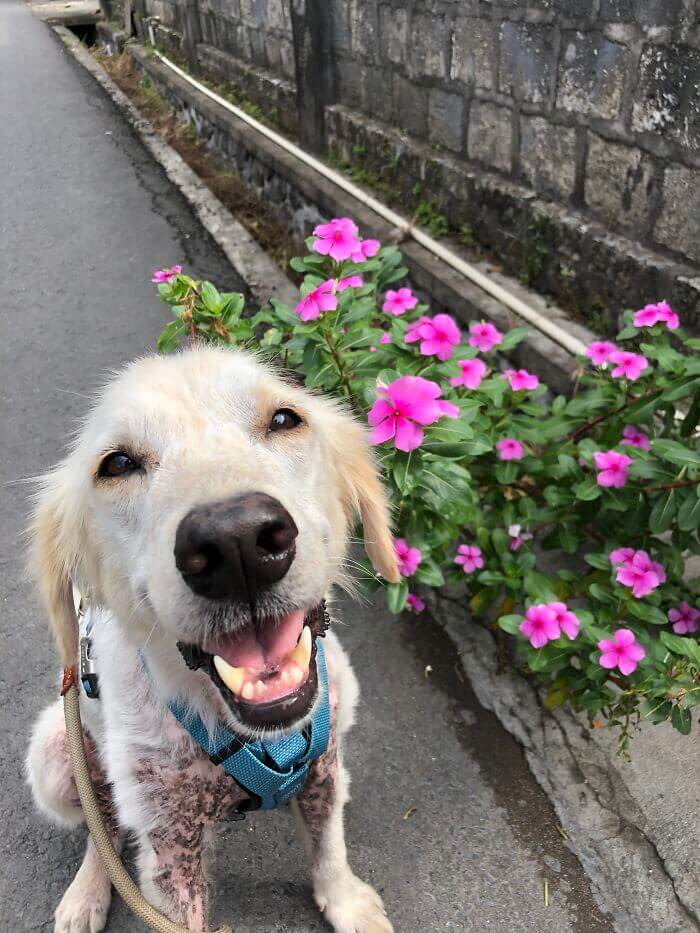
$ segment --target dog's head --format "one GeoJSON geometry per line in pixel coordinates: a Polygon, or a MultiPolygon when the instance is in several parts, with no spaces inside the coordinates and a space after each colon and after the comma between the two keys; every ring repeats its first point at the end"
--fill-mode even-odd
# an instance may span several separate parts
{"type": "Polygon", "coordinates": [[[134,363],[107,385],[83,426],[69,456],[44,480],[34,523],[34,565],[65,664],[73,663],[78,649],[71,580],[90,598],[112,611],[141,644],[156,630],[161,641],[182,645],[207,668],[237,722],[244,727],[285,727],[306,716],[316,697],[315,640],[322,623],[321,603],[330,586],[342,580],[348,534],[358,511],[363,523],[366,548],[376,570],[391,582],[398,579],[385,495],[362,427],[337,405],[288,383],[250,355],[236,351],[199,348],[168,357],[150,357],[134,363]]]}

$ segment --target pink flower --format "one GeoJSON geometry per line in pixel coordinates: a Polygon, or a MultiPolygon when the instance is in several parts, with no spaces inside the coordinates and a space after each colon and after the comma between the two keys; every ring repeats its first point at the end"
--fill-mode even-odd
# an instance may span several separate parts
{"type": "Polygon", "coordinates": [[[407,452],[417,448],[422,442],[424,433],[421,426],[430,425],[443,416],[457,418],[460,410],[452,403],[439,399],[442,390],[437,383],[415,376],[402,376],[388,386],[378,388],[378,397],[368,415],[369,424],[373,426],[369,442],[378,445],[392,438],[397,449],[407,452]]]}
{"type": "Polygon", "coordinates": [[[380,344],[389,344],[392,342],[391,338],[391,334],[387,332],[385,332],[380,339],[380,344]]]}
{"type": "Polygon", "coordinates": [[[648,359],[642,355],[626,351],[617,350],[609,355],[609,361],[616,365],[611,374],[615,378],[625,377],[631,381],[635,381],[648,366],[648,359]]]}
{"type": "Polygon", "coordinates": [[[458,554],[454,559],[454,563],[462,566],[464,573],[468,574],[473,572],[477,569],[483,568],[484,563],[481,549],[477,546],[460,545],[458,548],[458,554]]]}
{"type": "Polygon", "coordinates": [[[181,273],[182,269],[182,264],[175,264],[174,266],[155,271],[150,282],[161,284],[159,283],[170,283],[175,277],[181,273]]]}
{"type": "Polygon", "coordinates": [[[394,541],[394,546],[397,559],[399,572],[404,576],[408,577],[413,575],[416,571],[422,560],[422,555],[420,549],[415,547],[409,546],[404,538],[396,538],[394,541]]]}
{"type": "Polygon", "coordinates": [[[473,390],[478,389],[487,372],[487,368],[484,362],[477,358],[458,360],[461,370],[461,374],[456,377],[450,378],[450,384],[455,387],[461,385],[473,390]]]}
{"type": "Polygon", "coordinates": [[[454,347],[460,343],[461,336],[458,326],[452,317],[446,314],[438,314],[434,318],[422,317],[415,327],[411,324],[405,336],[405,342],[410,343],[420,340],[420,355],[431,356],[435,355],[443,362],[451,357],[454,347]]]}
{"type": "Polygon", "coordinates": [[[527,611],[526,616],[519,627],[520,633],[529,638],[531,645],[535,648],[542,648],[549,640],[555,640],[561,635],[556,613],[548,604],[531,606],[527,611]]]}
{"type": "Polygon", "coordinates": [[[620,443],[640,448],[647,451],[651,451],[651,447],[648,434],[633,425],[626,425],[623,430],[623,438],[620,443]]]}
{"type": "Polygon", "coordinates": [[[300,316],[301,320],[305,322],[317,319],[323,312],[337,309],[338,300],[333,291],[336,284],[334,280],[327,280],[306,295],[294,308],[294,312],[300,316]]]}
{"type": "Polygon", "coordinates": [[[634,633],[628,629],[621,628],[615,632],[612,640],[600,640],[597,646],[602,651],[599,662],[602,667],[608,669],[618,668],[623,675],[629,675],[636,669],[638,662],[644,658],[646,653],[644,648],[637,642],[634,633]]]}
{"type": "Polygon", "coordinates": [[[371,239],[367,239],[360,242],[359,248],[357,250],[352,256],[352,261],[358,264],[364,262],[367,258],[371,258],[378,252],[381,247],[381,243],[379,241],[371,239]]]}
{"type": "Polygon", "coordinates": [[[680,325],[680,321],[677,313],[673,311],[666,301],[661,301],[655,304],[648,304],[642,309],[635,312],[633,322],[635,327],[652,327],[657,323],[662,322],[666,323],[668,329],[673,330],[677,329],[680,325]]]}
{"type": "Polygon", "coordinates": [[[406,603],[411,610],[417,613],[421,613],[425,610],[426,606],[425,602],[421,598],[409,592],[406,598],[406,603]]]}
{"type": "Polygon", "coordinates": [[[626,564],[630,563],[636,552],[634,548],[628,547],[623,547],[617,549],[610,553],[609,558],[612,565],[622,564],[626,565],[626,564]]]}
{"type": "Polygon", "coordinates": [[[597,482],[600,486],[620,488],[626,485],[628,477],[627,471],[633,461],[631,457],[611,450],[605,452],[599,451],[594,453],[595,466],[598,471],[597,482]]]}
{"type": "Polygon", "coordinates": [[[513,460],[521,460],[524,455],[524,447],[518,440],[511,438],[505,438],[497,442],[496,447],[499,459],[506,461],[513,460]]]}
{"type": "Polygon", "coordinates": [[[569,610],[565,603],[559,602],[553,602],[548,604],[548,608],[554,612],[556,624],[567,636],[570,640],[574,640],[577,636],[579,632],[580,622],[577,616],[569,610]]]}
{"type": "Polygon", "coordinates": [[[621,564],[616,567],[616,580],[621,584],[632,588],[632,593],[635,598],[642,598],[666,580],[665,572],[659,563],[652,561],[648,553],[642,550],[637,550],[621,564]]]}
{"type": "Polygon", "coordinates": [[[677,634],[684,635],[694,632],[699,628],[700,615],[700,611],[690,606],[684,601],[680,603],[679,607],[669,610],[668,615],[669,620],[673,623],[673,629],[677,634]]]}
{"type": "Polygon", "coordinates": [[[475,347],[482,352],[488,352],[495,346],[502,342],[503,335],[493,324],[482,321],[471,325],[469,329],[470,334],[469,345],[475,347]]]}
{"type": "Polygon", "coordinates": [[[348,218],[334,218],[329,223],[318,225],[313,232],[317,238],[312,245],[313,250],[322,255],[328,255],[337,262],[349,259],[362,247],[357,235],[358,230],[353,221],[348,218]]]}
{"type": "Polygon", "coordinates": [[[594,341],[588,347],[585,352],[587,356],[591,359],[594,364],[600,366],[608,362],[612,353],[617,351],[618,348],[612,343],[607,341],[594,341]]]}
{"type": "Polygon", "coordinates": [[[510,550],[514,552],[520,549],[523,543],[533,538],[533,534],[522,531],[520,524],[513,524],[508,527],[508,534],[512,539],[510,546],[510,550]]]}
{"type": "Polygon", "coordinates": [[[336,288],[336,292],[342,292],[348,288],[357,288],[362,287],[364,283],[361,275],[355,274],[340,279],[337,284],[336,288]]]}
{"type": "Polygon", "coordinates": [[[411,310],[417,305],[418,299],[409,288],[403,287],[397,290],[388,290],[385,295],[385,299],[382,310],[395,316],[403,315],[406,311],[411,310]]]}
{"type": "Polygon", "coordinates": [[[531,390],[536,389],[539,385],[539,380],[537,376],[529,373],[524,369],[516,370],[510,369],[504,371],[504,377],[508,378],[512,391],[531,390]]]}

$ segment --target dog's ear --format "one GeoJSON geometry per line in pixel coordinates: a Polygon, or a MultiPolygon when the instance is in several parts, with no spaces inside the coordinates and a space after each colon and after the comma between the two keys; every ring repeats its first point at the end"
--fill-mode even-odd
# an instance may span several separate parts
{"type": "Polygon", "coordinates": [[[400,578],[391,527],[388,497],[380,478],[379,471],[364,428],[346,414],[333,422],[330,439],[335,469],[339,479],[344,508],[350,521],[359,513],[363,527],[365,549],[375,569],[388,582],[398,582],[400,578]]]}
{"type": "Polygon", "coordinates": [[[63,665],[71,665],[76,662],[78,654],[78,626],[73,597],[72,581],[76,572],[80,552],[78,511],[69,508],[68,498],[61,471],[57,471],[44,478],[31,525],[30,566],[35,578],[61,654],[63,665]]]}

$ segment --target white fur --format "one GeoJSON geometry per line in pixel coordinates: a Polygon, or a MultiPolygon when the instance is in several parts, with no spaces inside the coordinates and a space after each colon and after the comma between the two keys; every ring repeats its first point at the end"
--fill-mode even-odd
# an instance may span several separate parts
{"type": "MultiPolygon", "coordinates": [[[[144,785],[143,768],[151,765],[170,779],[184,759],[191,775],[202,773],[203,794],[212,782],[211,768],[168,712],[165,701],[180,693],[210,724],[223,715],[238,733],[247,730],[222,703],[207,674],[187,670],[175,645],[178,639],[202,641],[208,633],[207,602],[189,591],[173,563],[173,541],[178,522],[195,505],[249,491],[267,492],[281,501],[299,528],[296,557],[288,574],[272,589],[270,607],[282,611],[316,605],[344,575],[343,561],[355,509],[362,515],[368,552],[379,572],[392,581],[397,573],[385,498],[361,428],[334,404],[286,384],[254,358],[241,352],[200,349],[169,358],[151,357],[137,362],[107,385],[65,461],[44,480],[34,526],[34,562],[49,615],[66,662],[74,661],[77,642],[69,595],[73,578],[95,606],[93,636],[100,680],[101,702],[81,700],[86,728],[96,746],[99,762],[109,780],[119,825],[138,836],[142,890],[164,910],[202,929],[199,906],[178,904],[176,894],[163,890],[158,862],[168,855],[153,848],[167,823],[167,799],[154,805],[153,784],[144,785]],[[106,482],[95,477],[100,458],[113,449],[128,449],[144,463],[144,473],[106,482]],[[302,414],[304,429],[283,436],[265,430],[273,411],[290,406],[302,414]]],[[[349,792],[347,775],[341,761],[337,769],[335,804],[312,850],[312,879],[317,902],[337,933],[384,933],[391,930],[378,896],[351,873],[346,856],[341,813],[349,792]]],[[[34,728],[27,758],[28,780],[40,811],[66,827],[82,822],[67,758],[59,754],[63,727],[60,703],[44,710],[34,728]]],[[[109,885],[90,843],[84,862],[55,914],[57,933],[92,933],[103,928],[109,904],[109,885]]],[[[359,688],[348,659],[332,632],[325,642],[337,742],[352,725],[359,688]]]]}

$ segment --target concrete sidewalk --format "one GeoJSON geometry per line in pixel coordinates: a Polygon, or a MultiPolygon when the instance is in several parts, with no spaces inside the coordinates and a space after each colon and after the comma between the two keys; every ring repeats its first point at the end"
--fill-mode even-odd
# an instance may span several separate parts
{"type": "MultiPolygon", "coordinates": [[[[6,131],[0,136],[1,270],[5,290],[0,328],[0,360],[4,403],[0,468],[4,494],[0,505],[4,659],[0,675],[0,781],[3,786],[0,897],[0,931],[51,930],[51,914],[76,869],[84,840],[83,833],[65,834],[39,821],[23,781],[22,760],[31,723],[41,706],[56,695],[57,661],[31,588],[24,578],[20,542],[33,483],[21,481],[49,467],[62,453],[72,427],[105,371],[150,348],[166,317],[147,280],[151,269],[178,261],[226,288],[245,288],[110,101],[46,28],[18,1],[0,4],[0,120],[6,131]]],[[[458,658],[452,642],[425,620],[394,620],[376,607],[345,607],[342,640],[350,649],[365,696],[347,758],[354,779],[354,798],[348,809],[348,840],[355,869],[381,890],[398,931],[480,930],[595,933],[613,928],[594,903],[587,878],[557,830],[558,817],[530,773],[519,746],[477,700],[458,674],[458,658]],[[548,880],[551,901],[545,907],[543,883],[548,880]]],[[[229,920],[237,931],[310,931],[326,929],[312,903],[302,858],[286,814],[261,816],[225,828],[213,853],[214,921],[229,920]]],[[[139,927],[117,901],[109,918],[110,931],[134,931],[139,927]]]]}

